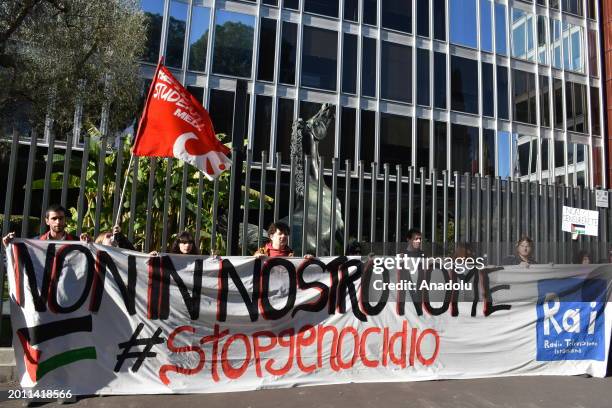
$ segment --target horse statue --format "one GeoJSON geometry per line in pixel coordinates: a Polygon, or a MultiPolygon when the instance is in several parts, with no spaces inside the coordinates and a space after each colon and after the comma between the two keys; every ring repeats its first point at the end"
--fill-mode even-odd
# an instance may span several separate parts
{"type": "MultiPolygon", "coordinates": [[[[304,224],[304,206],[307,197],[308,207],[308,216],[306,224],[306,251],[314,254],[316,250],[316,236],[318,193],[319,179],[323,177],[319,172],[319,164],[322,159],[319,154],[319,143],[326,137],[328,127],[333,123],[335,114],[332,105],[323,104],[320,110],[311,118],[307,120],[299,118],[292,124],[291,157],[296,165],[295,182],[296,204],[294,209],[293,230],[291,231],[293,248],[298,251],[301,249],[304,224]],[[307,175],[304,171],[304,152],[308,152],[310,161],[307,175]],[[305,191],[305,177],[309,177],[309,191],[305,191]]],[[[329,254],[330,240],[336,240],[336,234],[340,234],[344,229],[341,204],[337,197],[332,197],[332,192],[323,179],[321,238],[320,242],[319,255],[329,254]],[[336,222],[335,228],[331,229],[331,217],[332,199],[336,199],[336,222]]],[[[289,223],[288,217],[282,220],[289,223]]]]}

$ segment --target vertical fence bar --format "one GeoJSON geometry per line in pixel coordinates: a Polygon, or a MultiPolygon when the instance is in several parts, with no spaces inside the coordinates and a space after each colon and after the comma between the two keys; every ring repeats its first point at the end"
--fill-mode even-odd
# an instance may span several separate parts
{"type": "Polygon", "coordinates": [[[553,262],[558,263],[557,254],[558,242],[558,219],[557,221],[558,212],[557,185],[553,183],[552,188],[552,231],[553,241],[552,239],[553,251],[552,256],[553,262]]]}
{"type": "Polygon", "coordinates": [[[358,164],[358,206],[357,229],[357,240],[362,242],[363,238],[363,207],[364,177],[364,163],[361,159],[358,164]]]}
{"type": "Polygon", "coordinates": [[[548,179],[545,179],[542,188],[543,190],[541,206],[542,204],[542,215],[543,227],[541,233],[541,240],[543,243],[544,252],[543,255],[543,259],[545,263],[549,263],[549,250],[548,246],[549,240],[549,205],[548,207],[549,199],[549,194],[548,179]]]}
{"type": "Polygon", "coordinates": [[[384,196],[383,203],[383,242],[385,245],[385,249],[384,254],[387,254],[386,247],[387,242],[388,244],[389,222],[389,164],[385,163],[383,167],[384,169],[384,179],[383,192],[384,196]]]}
{"type": "Polygon", "coordinates": [[[210,247],[211,256],[217,254],[217,236],[218,222],[219,210],[218,206],[219,200],[219,179],[215,177],[213,184],[213,201],[212,212],[211,239],[211,249],[210,247]]]}
{"type": "Polygon", "coordinates": [[[487,260],[490,264],[491,254],[491,239],[492,241],[491,232],[491,220],[492,216],[491,207],[492,207],[491,202],[492,201],[491,178],[489,175],[486,175],[484,179],[485,185],[485,191],[486,203],[484,213],[485,211],[485,226],[484,237],[486,244],[485,248],[487,257],[487,260]]]}
{"type": "Polygon", "coordinates": [[[372,161],[371,168],[371,208],[370,231],[370,243],[374,244],[376,240],[376,213],[377,177],[377,163],[372,161]]]}
{"type": "Polygon", "coordinates": [[[460,218],[460,212],[459,214],[460,206],[459,208],[460,202],[460,175],[456,170],[454,173],[454,185],[455,189],[454,194],[455,203],[454,224],[454,239],[455,245],[459,240],[460,218]]]}
{"type": "MultiPolygon", "coordinates": [[[[46,136],[48,136],[48,145],[43,190],[42,204],[41,208],[40,231],[38,232],[42,233],[45,229],[45,216],[46,210],[49,205],[49,198],[50,182],[53,165],[54,148],[55,140],[55,134],[50,128],[47,132],[47,128],[45,131],[46,136]]],[[[84,183],[85,179],[84,177],[81,183],[84,183]]]]}
{"type": "MultiPolygon", "coordinates": [[[[121,194],[122,187],[123,165],[124,153],[123,144],[124,140],[122,137],[120,140],[121,142],[117,150],[116,160],[115,177],[114,196],[112,217],[112,221],[116,220],[117,215],[119,210],[119,202],[121,194]]],[[[122,220],[118,220],[119,225],[122,220]]]]}
{"type": "Polygon", "coordinates": [[[155,185],[155,176],[157,165],[157,158],[153,156],[150,160],[150,165],[149,180],[147,196],[147,204],[145,233],[145,237],[144,252],[151,252],[152,236],[152,215],[153,197],[153,193],[155,185]]]}
{"type": "Polygon", "coordinates": [[[476,204],[475,202],[476,207],[475,230],[475,235],[474,239],[477,244],[480,244],[481,240],[482,220],[481,214],[482,208],[482,196],[481,198],[482,193],[481,178],[480,174],[475,174],[475,188],[474,192],[476,195],[476,204]]]}
{"type": "Polygon", "coordinates": [[[136,207],[137,193],[138,184],[139,162],[139,156],[134,156],[133,166],[132,173],[132,181],[130,203],[130,214],[128,226],[128,239],[132,242],[134,242],[134,227],[136,207]]]}
{"type": "Polygon", "coordinates": [[[322,234],[323,224],[322,226],[323,193],[323,189],[324,179],[323,175],[324,167],[324,159],[322,156],[318,161],[318,174],[319,176],[317,190],[317,207],[316,220],[315,253],[317,257],[321,255],[322,234]]]}
{"type": "Polygon", "coordinates": [[[503,225],[502,218],[502,212],[501,189],[501,179],[498,175],[495,178],[495,194],[496,200],[495,217],[497,225],[497,231],[495,239],[496,241],[496,247],[495,264],[500,266],[501,262],[501,247],[502,225],[503,225]]]}
{"type": "Polygon", "coordinates": [[[80,80],[78,84],[78,94],[75,106],[75,110],[73,120],[73,132],[68,134],[66,144],[66,149],[64,158],[64,162],[62,186],[60,204],[66,208],[68,187],[71,163],[71,159],[73,140],[78,141],[80,136],[82,121],[82,114],[83,106],[82,93],[85,85],[83,80],[80,80]]]}
{"type": "Polygon", "coordinates": [[[344,230],[343,255],[347,255],[346,253],[349,241],[351,220],[351,211],[350,207],[351,199],[350,200],[351,192],[351,161],[347,159],[345,162],[345,191],[344,210],[345,208],[344,217],[345,222],[344,225],[344,230]]]}
{"type": "Polygon", "coordinates": [[[443,235],[442,239],[444,250],[445,251],[447,250],[448,236],[448,195],[449,197],[448,190],[448,183],[449,179],[447,175],[447,171],[443,169],[442,173],[443,181],[443,235]]]}
{"type": "Polygon", "coordinates": [[[276,159],[275,164],[276,162],[275,173],[275,189],[274,206],[273,219],[276,223],[279,219],[280,203],[280,194],[281,174],[281,170],[282,156],[280,152],[276,152],[276,159]]]}
{"type": "MultiPolygon", "coordinates": [[[[295,196],[295,185],[296,167],[295,156],[291,155],[290,158],[290,171],[289,194],[289,201],[288,216],[290,231],[294,231],[294,218],[295,196]]],[[[289,239],[289,246],[293,248],[293,234],[290,234],[289,239]]]]}
{"type": "Polygon", "coordinates": [[[512,186],[512,181],[508,178],[505,183],[505,187],[506,187],[504,192],[505,196],[505,206],[504,210],[505,220],[505,227],[506,255],[511,254],[512,248],[512,232],[511,228],[512,222],[512,194],[511,190],[512,186]]]}
{"type": "Polygon", "coordinates": [[[230,187],[228,205],[227,230],[226,245],[226,255],[236,255],[232,249],[235,247],[234,240],[238,238],[233,236],[235,231],[234,224],[236,215],[236,200],[240,200],[237,196],[237,192],[235,186],[239,179],[241,174],[240,175],[242,169],[237,168],[238,164],[238,148],[232,148],[232,160],[230,178],[230,187]]]}
{"type": "Polygon", "coordinates": [[[309,175],[310,159],[310,155],[305,155],[303,164],[304,170],[304,195],[303,199],[304,205],[303,211],[302,228],[302,251],[301,256],[305,255],[307,250],[307,245],[308,233],[307,228],[309,224],[308,222],[309,204],[310,179],[309,175]]]}
{"type": "Polygon", "coordinates": [[[182,179],[181,192],[180,206],[179,215],[179,231],[184,231],[186,222],[186,201],[187,181],[189,177],[189,166],[185,163],[183,163],[182,179]]]}
{"type": "Polygon", "coordinates": [[[513,192],[515,199],[515,230],[517,234],[517,240],[522,236],[523,232],[521,228],[522,223],[521,222],[521,186],[520,181],[512,181],[513,187],[513,192]]]}
{"type": "MultiPolygon", "coordinates": [[[[13,128],[11,147],[11,151],[9,161],[9,171],[7,177],[7,188],[5,196],[3,224],[2,227],[2,236],[8,234],[10,226],[10,220],[12,212],[12,208],[17,161],[19,145],[19,135],[16,129],[13,128]]],[[[0,290],[2,289],[1,283],[2,281],[0,276],[0,290]]],[[[0,291],[0,299],[2,296],[2,292],[0,291]]],[[[28,190],[27,194],[30,194],[28,190]]],[[[1,308],[0,310],[0,316],[1,314],[1,308]]]]}
{"type": "Polygon", "coordinates": [[[330,240],[329,255],[334,257],[335,251],[335,239],[337,227],[336,218],[336,214],[337,206],[336,202],[337,188],[338,164],[338,158],[334,157],[332,160],[332,193],[330,198],[331,200],[330,227],[330,240]]]}
{"type": "Polygon", "coordinates": [[[530,225],[531,225],[530,221],[530,217],[531,213],[530,208],[531,191],[530,187],[531,183],[529,182],[521,182],[521,188],[523,200],[521,201],[523,214],[522,218],[525,225],[523,229],[525,235],[532,237],[531,232],[530,225]]]}
{"type": "Polygon", "coordinates": [[[535,181],[534,186],[535,186],[534,205],[533,221],[534,229],[534,237],[537,247],[541,249],[538,251],[538,260],[542,260],[540,225],[540,199],[541,187],[539,183],[535,181]]]}
{"type": "Polygon", "coordinates": [[[471,241],[471,223],[472,219],[471,214],[471,207],[472,179],[470,173],[464,173],[465,184],[465,194],[463,195],[464,199],[465,217],[465,230],[464,232],[465,242],[470,243],[471,241]]]}
{"type": "Polygon", "coordinates": [[[415,177],[414,173],[414,169],[411,165],[408,169],[408,230],[413,228],[413,198],[414,177],[415,177]]]}
{"type": "MultiPolygon", "coordinates": [[[[267,151],[262,149],[261,160],[260,187],[259,205],[258,214],[258,227],[259,231],[265,230],[264,221],[265,202],[266,188],[266,181],[268,160],[267,151]]],[[[262,246],[261,234],[258,234],[258,248],[262,246]]]]}
{"type": "Polygon", "coordinates": [[[402,239],[401,237],[402,211],[401,212],[402,204],[402,166],[398,164],[396,167],[396,226],[395,230],[396,242],[396,252],[399,251],[399,245],[402,239]]]}
{"type": "Polygon", "coordinates": [[[107,147],[105,134],[102,134],[102,136],[100,139],[100,148],[98,157],[97,172],[97,188],[95,204],[94,236],[97,236],[100,231],[101,214],[102,206],[104,205],[103,200],[104,179],[105,169],[106,145],[107,147]]]}
{"type": "MultiPolygon", "coordinates": [[[[170,198],[169,200],[171,187],[174,159],[172,158],[166,158],[166,172],[165,181],[164,198],[162,216],[162,232],[161,251],[166,252],[168,248],[168,221],[170,209],[169,210],[170,198]]],[[[180,194],[184,195],[184,191],[180,194]]]]}
{"type": "MultiPolygon", "coordinates": [[[[81,163],[80,182],[79,194],[77,204],[77,230],[76,232],[79,236],[82,232],[82,227],[85,210],[85,202],[84,204],[85,197],[84,193],[85,189],[85,185],[87,177],[87,171],[89,160],[89,153],[91,140],[89,135],[84,135],[84,143],[82,159],[81,163]]],[[[131,217],[132,221],[135,217],[131,217]]]]}
{"type": "Polygon", "coordinates": [[[21,237],[29,237],[29,221],[31,205],[33,174],[36,156],[37,144],[37,138],[35,132],[32,131],[30,140],[30,144],[28,156],[28,162],[25,191],[24,202],[22,214],[23,214],[21,230],[21,237]]]}
{"type": "Polygon", "coordinates": [[[436,237],[437,215],[437,181],[438,179],[437,174],[437,170],[433,169],[431,172],[431,183],[432,191],[431,198],[432,196],[431,209],[431,238],[430,242],[432,243],[432,256],[433,254],[433,246],[436,242],[436,237]]]}
{"type": "Polygon", "coordinates": [[[419,228],[424,237],[426,236],[425,215],[425,201],[426,189],[427,183],[425,175],[425,170],[422,166],[419,170],[420,186],[420,209],[419,224],[419,228]]]}
{"type": "MultiPolygon", "coordinates": [[[[248,150],[246,159],[245,176],[244,192],[243,209],[242,232],[242,245],[241,243],[242,251],[241,249],[242,256],[248,255],[247,251],[248,247],[248,236],[249,214],[250,197],[251,175],[252,150],[248,150]]],[[[259,230],[257,235],[261,236],[261,230],[259,230]]],[[[280,166],[280,162],[277,162],[277,165],[280,166]]]]}
{"type": "Polygon", "coordinates": [[[203,206],[203,202],[202,198],[204,186],[204,177],[202,172],[198,172],[198,180],[197,201],[197,205],[195,225],[195,237],[194,235],[195,242],[200,253],[204,253],[201,243],[202,215],[203,206]]]}

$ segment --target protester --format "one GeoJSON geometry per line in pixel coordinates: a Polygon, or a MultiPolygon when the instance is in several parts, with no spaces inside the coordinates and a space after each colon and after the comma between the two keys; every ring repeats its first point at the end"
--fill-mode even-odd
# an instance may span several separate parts
{"type": "MultiPolygon", "coordinates": [[[[50,229],[45,233],[36,238],[42,240],[68,240],[70,241],[79,240],[83,242],[91,242],[92,240],[88,234],[84,233],[81,234],[78,239],[74,236],[66,231],[66,209],[60,205],[54,204],[48,207],[45,213],[45,223],[50,229]]],[[[2,238],[3,245],[6,247],[15,237],[15,232],[11,232],[2,238]]]]}
{"type": "Polygon", "coordinates": [[[136,250],[133,244],[122,234],[121,229],[119,225],[115,225],[111,231],[101,232],[96,238],[94,242],[97,244],[116,247],[131,250],[136,250]]]}
{"type": "Polygon", "coordinates": [[[254,254],[255,257],[260,257],[264,256],[271,257],[290,257],[294,256],[294,252],[288,245],[288,241],[290,233],[290,230],[288,225],[282,222],[274,222],[269,225],[268,232],[269,241],[262,247],[257,250],[254,254]]]}
{"type": "Polygon", "coordinates": [[[527,266],[537,263],[533,256],[533,249],[534,247],[533,240],[527,236],[522,236],[524,237],[520,238],[516,245],[516,254],[508,256],[503,260],[502,265],[516,265],[527,266]]]}
{"type": "Polygon", "coordinates": [[[461,242],[460,242],[456,244],[454,252],[452,256],[453,259],[462,258],[475,258],[475,254],[470,244],[461,242]]]}
{"type": "Polygon", "coordinates": [[[174,254],[193,255],[199,255],[199,251],[195,242],[195,240],[192,234],[186,231],[182,231],[177,237],[173,243],[171,247],[170,253],[174,254]]]}
{"type": "Polygon", "coordinates": [[[575,255],[573,261],[574,264],[591,264],[592,260],[591,256],[589,252],[585,250],[579,250],[575,255]]]}
{"type": "Polygon", "coordinates": [[[408,256],[415,257],[419,257],[424,256],[424,252],[422,249],[422,234],[420,230],[412,228],[408,232],[408,245],[406,253],[408,256]]]}

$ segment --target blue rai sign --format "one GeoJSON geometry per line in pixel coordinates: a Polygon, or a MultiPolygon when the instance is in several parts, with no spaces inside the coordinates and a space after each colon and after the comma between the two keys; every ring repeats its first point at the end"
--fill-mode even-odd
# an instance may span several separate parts
{"type": "Polygon", "coordinates": [[[605,357],[605,325],[604,316],[606,293],[607,288],[605,280],[599,279],[584,279],[569,278],[565,279],[554,279],[539,281],[538,286],[539,299],[537,306],[537,361],[572,360],[592,360],[603,361],[605,357]]]}

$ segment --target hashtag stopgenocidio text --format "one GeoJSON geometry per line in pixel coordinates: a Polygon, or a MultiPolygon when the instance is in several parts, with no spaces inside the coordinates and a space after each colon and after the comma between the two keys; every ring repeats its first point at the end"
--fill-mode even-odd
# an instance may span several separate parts
{"type": "Polygon", "coordinates": [[[423,256],[417,257],[406,254],[398,254],[393,257],[375,257],[373,260],[373,267],[372,271],[376,274],[382,274],[385,270],[408,270],[412,274],[421,269],[440,269],[453,270],[457,273],[462,274],[474,269],[481,270],[485,268],[484,257],[461,257],[457,258],[447,257],[429,257],[423,256]]]}

